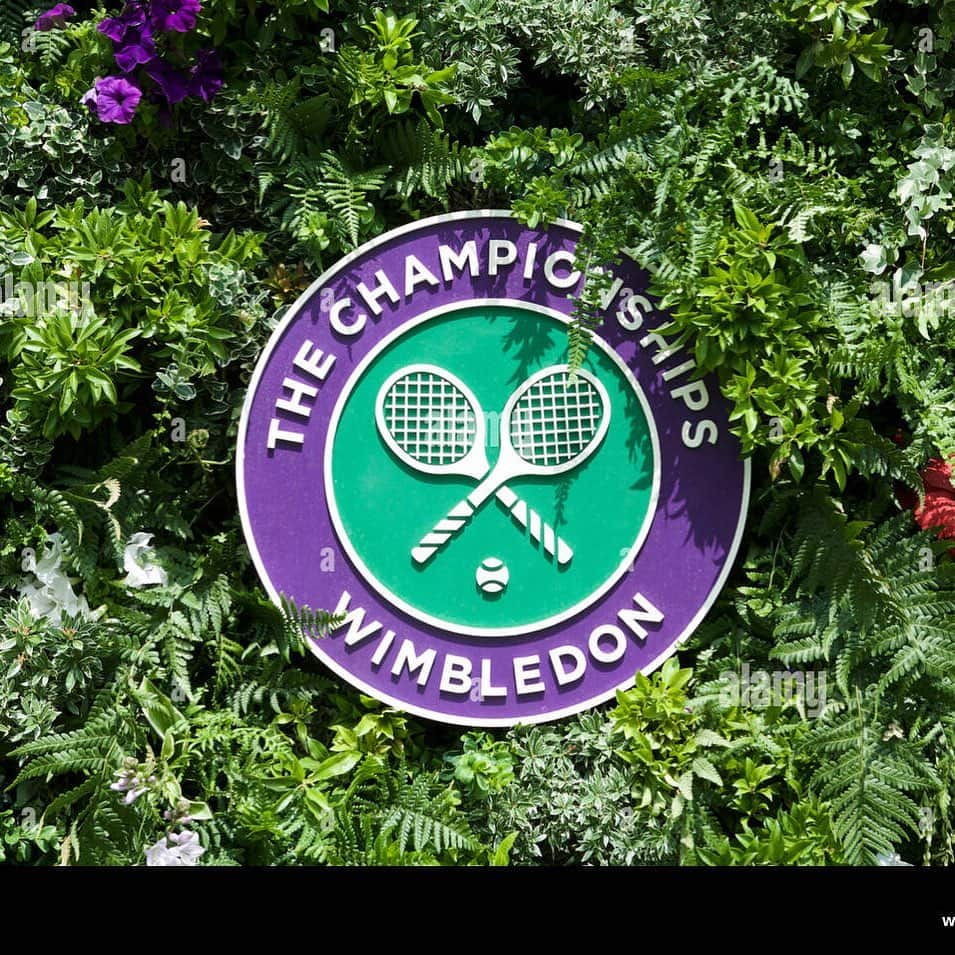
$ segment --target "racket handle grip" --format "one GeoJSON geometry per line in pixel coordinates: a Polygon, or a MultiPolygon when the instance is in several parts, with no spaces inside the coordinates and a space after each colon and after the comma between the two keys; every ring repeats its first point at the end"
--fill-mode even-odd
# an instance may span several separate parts
{"type": "MultiPolygon", "coordinates": [[[[536,511],[531,508],[508,487],[502,486],[496,491],[496,497],[501,505],[521,526],[535,543],[540,543],[547,554],[555,558],[558,566],[565,566],[573,558],[573,550],[536,511]]],[[[423,565],[468,523],[476,508],[466,498],[457,505],[427,533],[410,553],[416,563],[423,565]]]]}
{"type": "Polygon", "coordinates": [[[467,524],[475,509],[468,501],[464,500],[448,513],[448,515],[438,522],[430,532],[423,537],[417,546],[412,549],[411,554],[414,561],[419,564],[424,564],[456,534],[467,524]]]}
{"type": "Polygon", "coordinates": [[[547,554],[555,558],[558,566],[564,566],[573,558],[573,550],[537,512],[531,508],[507,486],[502,486],[496,493],[498,502],[521,526],[535,543],[540,543],[547,554]]]}

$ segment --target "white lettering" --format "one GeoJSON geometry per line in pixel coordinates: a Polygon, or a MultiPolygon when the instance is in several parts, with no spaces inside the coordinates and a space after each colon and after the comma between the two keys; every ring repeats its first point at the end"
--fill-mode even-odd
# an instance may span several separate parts
{"type": "Polygon", "coordinates": [[[691,359],[675,367],[664,372],[662,376],[664,381],[669,381],[674,378],[693,370],[696,366],[695,360],[691,359]]]}
{"type": "Polygon", "coordinates": [[[638,294],[631,294],[627,300],[623,309],[617,312],[616,317],[619,324],[628,331],[638,330],[643,324],[644,318],[643,309],[648,313],[652,311],[652,306],[648,299],[638,294]]]}
{"type": "Polygon", "coordinates": [[[538,654],[522,657],[515,657],[513,662],[516,691],[517,695],[527,695],[540,692],[545,689],[545,685],[540,678],[540,658],[538,654]]]}
{"type": "Polygon", "coordinates": [[[442,274],[445,282],[451,282],[453,278],[452,267],[460,272],[464,269],[466,263],[471,277],[476,277],[479,270],[477,249],[475,240],[470,240],[464,244],[460,252],[456,253],[446,245],[440,245],[438,251],[442,274]]]}
{"type": "Polygon", "coordinates": [[[345,646],[354,646],[364,641],[381,629],[381,623],[375,620],[363,627],[366,612],[364,608],[356,608],[348,610],[351,594],[347,591],[343,591],[333,615],[338,616],[345,614],[345,618],[336,630],[348,626],[348,631],[345,637],[345,646]]]}
{"type": "Polygon", "coordinates": [[[551,663],[557,682],[561,686],[567,685],[576,681],[582,677],[586,669],[586,658],[583,652],[577,647],[569,645],[552,649],[549,653],[551,663]],[[569,670],[565,667],[563,661],[567,656],[573,660],[573,669],[569,670]]]}
{"type": "Polygon", "coordinates": [[[491,681],[491,660],[488,658],[483,658],[481,662],[481,694],[482,698],[498,697],[499,698],[506,697],[507,693],[506,687],[502,686],[494,686],[491,681]]]}
{"type": "Polygon", "coordinates": [[[591,656],[600,663],[614,663],[621,659],[626,651],[627,643],[623,632],[616,625],[604,625],[593,630],[588,641],[588,646],[591,656]],[[615,645],[612,650],[606,650],[600,645],[600,640],[607,637],[613,639],[615,645]]]}
{"type": "Polygon", "coordinates": [[[513,264],[517,256],[517,248],[515,244],[508,240],[498,240],[492,239],[489,243],[489,257],[488,255],[489,266],[488,273],[493,276],[498,274],[499,267],[513,264]]]}
{"type": "Polygon", "coordinates": [[[330,309],[330,325],[335,332],[345,336],[357,335],[363,330],[367,321],[367,316],[363,313],[359,315],[349,324],[343,322],[340,315],[343,310],[352,306],[351,298],[346,297],[335,302],[330,309]]]}
{"type": "Polygon", "coordinates": [[[654,364],[658,365],[676,353],[677,349],[674,347],[668,347],[667,341],[657,333],[653,332],[647,334],[641,339],[640,344],[642,348],[648,348],[650,344],[654,344],[657,348],[656,352],[651,356],[654,364]]]}
{"type": "Polygon", "coordinates": [[[637,593],[632,600],[640,609],[632,609],[624,608],[618,612],[618,617],[622,623],[630,629],[638,639],[645,640],[648,634],[646,630],[641,626],[642,622],[658,624],[664,620],[664,614],[649,601],[641,593],[637,593]]]}
{"type": "Polygon", "coordinates": [[[381,665],[388,653],[395,639],[395,634],[393,630],[388,630],[380,642],[371,658],[371,665],[376,668],[381,665]]]}
{"type": "Polygon", "coordinates": [[[299,416],[308,419],[311,413],[312,407],[301,402],[302,397],[314,398],[318,393],[318,388],[287,377],[283,381],[283,388],[292,393],[292,400],[281,398],[276,401],[276,408],[299,416]]]}
{"type": "Polygon", "coordinates": [[[419,671],[417,682],[418,686],[425,687],[436,657],[436,650],[430,648],[417,655],[413,642],[406,638],[400,647],[394,664],[391,670],[392,675],[399,677],[406,666],[409,677],[413,675],[415,671],[419,671]]]}
{"type": "Polygon", "coordinates": [[[440,691],[458,694],[470,692],[471,687],[471,674],[472,668],[470,660],[466,657],[453,654],[447,654],[444,663],[440,685],[440,691]]]}
{"type": "Polygon", "coordinates": [[[320,381],[324,381],[335,361],[335,356],[330,354],[325,356],[321,349],[315,348],[312,341],[306,340],[299,350],[293,362],[294,367],[320,381]],[[312,354],[308,356],[308,352],[314,348],[312,354]]]}
{"type": "Polygon", "coordinates": [[[709,395],[704,381],[700,380],[682,386],[673,390],[670,394],[673,399],[681,398],[690,411],[700,411],[706,408],[709,402],[709,395]]]}
{"type": "Polygon", "coordinates": [[[383,270],[378,269],[375,274],[377,284],[374,289],[369,289],[364,282],[358,283],[357,289],[368,307],[376,316],[380,316],[383,310],[379,302],[382,297],[386,297],[395,305],[400,299],[399,294],[383,270]]]}
{"type": "Polygon", "coordinates": [[[416,256],[409,254],[405,260],[405,284],[404,293],[406,298],[411,297],[414,293],[416,286],[423,283],[432,286],[439,286],[439,280],[416,256]]]}
{"type": "Polygon", "coordinates": [[[573,287],[579,282],[581,274],[579,270],[571,269],[566,276],[560,277],[555,272],[557,264],[562,262],[572,266],[575,257],[574,253],[566,250],[556,250],[545,260],[544,271],[545,278],[552,287],[560,289],[567,289],[573,287]]]}
{"type": "MultiPolygon", "coordinates": [[[[616,277],[609,288],[601,295],[601,309],[604,310],[608,309],[617,295],[621,290],[623,286],[623,281],[621,277],[616,277]]],[[[605,271],[602,267],[597,267],[593,270],[602,275],[605,271]]],[[[632,294],[632,290],[628,288],[624,291],[628,295],[632,294]]]]}
{"type": "Polygon", "coordinates": [[[711,419],[706,419],[695,424],[691,433],[691,422],[684,421],[681,431],[682,440],[685,446],[692,449],[700,447],[706,435],[707,444],[715,444],[718,439],[718,430],[716,425],[711,419]]]}
{"type": "Polygon", "coordinates": [[[296,432],[284,430],[282,426],[284,422],[280,419],[274,417],[270,422],[267,444],[268,450],[275,450],[278,441],[283,441],[291,444],[300,445],[304,444],[304,434],[296,432]]]}

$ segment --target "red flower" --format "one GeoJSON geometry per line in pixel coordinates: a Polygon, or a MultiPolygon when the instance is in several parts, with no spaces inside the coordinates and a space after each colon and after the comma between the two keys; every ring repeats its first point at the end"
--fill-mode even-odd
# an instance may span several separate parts
{"type": "Polygon", "coordinates": [[[915,520],[923,530],[937,529],[938,538],[955,540],[955,488],[951,465],[937,458],[932,458],[921,472],[925,493],[923,502],[919,504],[918,497],[908,489],[900,490],[898,497],[902,506],[913,509],[915,520]]]}

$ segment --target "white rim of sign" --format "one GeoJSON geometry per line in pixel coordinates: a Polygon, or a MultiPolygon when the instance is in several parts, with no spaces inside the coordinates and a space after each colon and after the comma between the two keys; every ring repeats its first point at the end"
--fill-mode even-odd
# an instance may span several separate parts
{"type": "MultiPolygon", "coordinates": [[[[447,213],[410,222],[369,241],[341,259],[320,275],[300,296],[278,324],[259,358],[250,380],[240,419],[237,438],[236,467],[237,494],[241,523],[253,563],[272,601],[281,607],[281,596],[272,584],[258,550],[246,507],[244,474],[246,438],[249,418],[259,383],[273,351],[287,328],[317,291],[348,265],[387,241],[440,224],[481,218],[516,219],[511,211],[504,209],[481,209],[447,213]]],[[[516,720],[512,717],[457,716],[453,713],[430,709],[392,695],[369,683],[340,664],[320,647],[320,641],[309,639],[308,644],[314,655],[337,676],[354,687],[402,711],[445,724],[475,727],[505,727],[553,722],[588,710],[614,698],[617,692],[632,688],[637,674],[628,677],[610,689],[570,706],[538,713],[530,712],[516,720]]],[[[720,594],[731,571],[740,547],[745,526],[751,485],[751,458],[743,459],[743,482],[737,526],[721,571],[701,607],[683,630],[663,651],[641,668],[640,673],[649,674],[674,655],[701,623],[720,594]]],[[[552,223],[580,235],[583,231],[580,223],[558,218],[552,223]]]]}
{"type": "MultiPolygon", "coordinates": [[[[353,370],[338,396],[328,427],[324,456],[324,479],[326,500],[333,525],[342,546],[360,574],[385,600],[420,622],[450,633],[476,637],[500,638],[529,635],[564,622],[580,614],[606,594],[631,567],[648,535],[657,509],[661,479],[660,445],[654,416],[644,393],[632,372],[616,351],[595,334],[592,341],[616,366],[627,381],[640,403],[650,434],[653,459],[653,482],[645,516],[632,545],[617,567],[599,587],[568,609],[532,623],[505,627],[477,627],[446,620],[424,612],[406,601],[381,582],[365,563],[351,541],[339,512],[332,473],[332,450],[342,414],[352,391],[372,362],[397,339],[416,327],[445,315],[477,307],[503,307],[543,314],[566,325],[571,319],[556,310],[534,303],[509,299],[487,298],[458,301],[434,308],[406,321],[387,335],[368,352],[353,370]]],[[[601,441],[609,423],[609,416],[604,416],[599,435],[601,441]]],[[[527,381],[536,380],[540,375],[539,371],[527,381]]],[[[604,388],[603,398],[610,403],[604,388]]],[[[513,394],[507,403],[513,406],[513,394]]]]}

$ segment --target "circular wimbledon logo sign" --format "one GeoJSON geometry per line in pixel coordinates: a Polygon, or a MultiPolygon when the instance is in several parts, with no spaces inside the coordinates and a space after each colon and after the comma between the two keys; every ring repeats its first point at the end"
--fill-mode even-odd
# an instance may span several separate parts
{"type": "Polygon", "coordinates": [[[600,325],[583,366],[572,373],[567,363],[567,323],[584,278],[572,268],[579,227],[567,222],[532,231],[501,210],[442,215],[383,235],[342,260],[313,284],[277,327],[251,382],[241,424],[237,475],[242,520],[254,562],[272,598],[335,611],[345,622],[310,646],[333,670],[360,689],[413,713],[464,725],[506,725],[551,720],[601,702],[670,655],[703,618],[729,572],[740,539],[748,496],[749,463],[741,460],[715,380],[695,378],[693,360],[653,331],[667,320],[645,293],[646,277],[630,259],[615,271],[600,325]]]}

